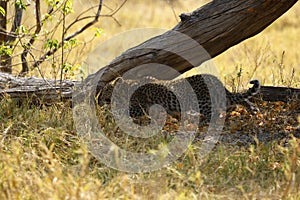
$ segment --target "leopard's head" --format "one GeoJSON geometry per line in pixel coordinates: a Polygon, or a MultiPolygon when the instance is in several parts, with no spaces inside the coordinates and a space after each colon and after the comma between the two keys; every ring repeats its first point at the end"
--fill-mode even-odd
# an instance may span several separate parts
{"type": "Polygon", "coordinates": [[[108,84],[99,92],[98,97],[98,105],[100,106],[109,105],[111,103],[111,99],[114,88],[115,87],[111,84],[108,84]]]}

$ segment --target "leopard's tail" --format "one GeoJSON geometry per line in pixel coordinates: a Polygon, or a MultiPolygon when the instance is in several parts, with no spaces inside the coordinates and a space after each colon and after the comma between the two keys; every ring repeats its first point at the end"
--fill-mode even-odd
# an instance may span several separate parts
{"type": "Polygon", "coordinates": [[[239,104],[245,106],[248,111],[253,113],[259,111],[259,109],[251,102],[248,100],[250,99],[254,96],[260,92],[261,85],[259,81],[260,80],[252,80],[251,79],[250,84],[253,84],[253,86],[247,90],[247,91],[243,93],[239,93],[233,94],[233,98],[229,99],[231,100],[231,104],[239,104]]]}
{"type": "Polygon", "coordinates": [[[261,86],[260,81],[255,79],[256,80],[252,80],[251,79],[250,84],[252,84],[254,85],[250,88],[244,93],[242,93],[244,99],[249,99],[253,97],[254,96],[259,93],[261,86]]]}

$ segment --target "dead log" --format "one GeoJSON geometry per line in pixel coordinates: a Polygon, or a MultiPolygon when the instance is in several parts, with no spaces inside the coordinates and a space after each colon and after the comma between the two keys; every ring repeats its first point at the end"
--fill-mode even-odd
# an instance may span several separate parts
{"type": "Polygon", "coordinates": [[[0,98],[6,96],[10,97],[11,99],[15,99],[20,102],[29,100],[36,104],[51,104],[56,102],[63,101],[71,100],[72,96],[73,89],[76,84],[81,84],[78,82],[69,80],[65,80],[61,82],[57,80],[52,80],[33,77],[28,78],[20,77],[16,77],[10,74],[2,73],[0,71],[0,98]]]}
{"type": "MultiPolygon", "coordinates": [[[[16,77],[10,74],[2,73],[0,71],[0,98],[6,96],[17,100],[21,102],[23,101],[28,102],[28,100],[32,101],[35,104],[50,104],[55,103],[61,101],[71,101],[74,87],[81,84],[81,82],[66,80],[61,82],[56,80],[47,80],[40,78],[32,77],[28,78],[20,77],[16,77]]],[[[281,101],[286,102],[291,99],[300,99],[300,89],[293,88],[283,87],[261,86],[261,92],[257,96],[261,99],[265,101],[281,101]]]]}
{"type": "MultiPolygon", "coordinates": [[[[102,73],[101,79],[98,83],[98,90],[100,90],[103,86],[117,77],[122,75],[127,71],[143,64],[152,63],[160,63],[171,67],[180,73],[183,73],[193,68],[195,66],[185,59],[175,54],[164,50],[174,48],[179,46],[181,52],[188,54],[199,49],[197,45],[201,45],[209,54],[203,55],[195,60],[198,66],[205,61],[214,57],[240,42],[257,34],[263,30],[294,5],[298,0],[215,0],[188,14],[180,14],[181,22],[171,30],[159,36],[152,38],[141,44],[124,52],[124,53],[115,59],[108,65],[96,73],[89,76],[85,81],[89,82],[102,73]],[[186,45],[186,38],[179,38],[174,32],[180,33],[189,37],[199,44],[194,44],[186,45]],[[159,47],[158,49],[152,47],[159,47]]],[[[158,79],[172,79],[178,75],[167,70],[160,70],[158,79]]],[[[137,71],[136,76],[139,76],[137,71]]]]}
{"type": "Polygon", "coordinates": [[[262,85],[260,93],[257,95],[260,96],[262,100],[267,101],[274,102],[278,101],[287,102],[292,99],[299,99],[300,101],[300,89],[284,87],[263,86],[262,85]]]}

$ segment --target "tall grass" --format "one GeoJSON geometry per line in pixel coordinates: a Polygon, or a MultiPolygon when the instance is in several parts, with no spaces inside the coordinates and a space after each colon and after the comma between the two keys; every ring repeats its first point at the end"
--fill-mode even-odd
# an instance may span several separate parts
{"type": "MultiPolygon", "coordinates": [[[[300,199],[300,139],[293,137],[283,143],[276,142],[262,143],[247,146],[227,145],[218,145],[203,161],[196,153],[199,146],[192,144],[177,162],[159,171],[142,174],[129,174],[112,169],[95,159],[89,152],[87,146],[77,134],[72,117],[72,110],[68,104],[60,103],[50,106],[41,106],[37,107],[27,102],[19,103],[4,97],[0,102],[0,199],[241,199],[300,199]]],[[[299,63],[299,51],[300,45],[297,41],[300,34],[299,19],[300,7],[298,3],[281,18],[260,34],[230,49],[214,59],[221,73],[221,77],[227,87],[233,90],[239,90],[247,88],[248,79],[257,78],[267,85],[281,85],[299,87],[300,80],[299,63]]],[[[164,1],[147,1],[137,0],[128,2],[124,8],[120,10],[116,16],[121,26],[116,23],[110,18],[102,18],[98,26],[104,29],[104,33],[101,38],[82,53],[86,55],[99,43],[116,34],[134,28],[149,27],[172,28],[177,22],[174,13],[187,12],[198,6],[203,1],[179,1],[172,7],[164,1]]],[[[267,132],[271,135],[276,132],[285,133],[299,133],[299,120],[289,117],[299,110],[298,102],[291,102],[287,106],[280,103],[260,105],[266,111],[259,116],[255,116],[253,122],[248,122],[243,116],[232,116],[225,129],[226,134],[232,134],[231,130],[237,129],[247,134],[247,128],[251,133],[250,126],[254,130],[267,132]],[[241,118],[246,125],[241,124],[241,118]]],[[[119,130],[110,123],[106,123],[106,130],[112,132],[119,130]]],[[[106,3],[113,7],[116,1],[111,1],[106,3]]],[[[78,1],[78,6],[83,5],[86,1],[78,1]]],[[[232,114],[237,114],[239,110],[232,114]]]]}

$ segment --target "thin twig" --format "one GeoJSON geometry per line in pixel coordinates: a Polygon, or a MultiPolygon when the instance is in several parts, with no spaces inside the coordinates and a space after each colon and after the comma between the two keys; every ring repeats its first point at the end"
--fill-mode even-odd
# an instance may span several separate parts
{"type": "Polygon", "coordinates": [[[38,60],[34,63],[33,67],[37,67],[38,66],[43,62],[44,62],[47,57],[53,54],[60,48],[61,48],[63,43],[70,40],[80,34],[93,25],[98,22],[98,18],[99,19],[102,7],[102,0],[99,0],[99,4],[97,12],[95,16],[94,20],[88,23],[79,30],[75,32],[67,37],[61,42],[60,43],[57,48],[54,48],[50,50],[46,53],[38,60]]]}
{"type": "Polygon", "coordinates": [[[66,25],[65,27],[66,23],[66,15],[65,10],[66,6],[66,2],[65,2],[63,11],[62,26],[63,30],[62,28],[62,43],[61,54],[62,52],[61,59],[61,64],[60,79],[60,86],[62,86],[63,73],[64,67],[64,49],[65,39],[65,35],[66,31],[65,33],[66,25]]]}
{"type": "Polygon", "coordinates": [[[127,1],[128,0],[124,0],[120,6],[110,14],[112,16],[118,12],[125,4],[127,1]]]}
{"type": "MultiPolygon", "coordinates": [[[[42,22],[48,19],[50,15],[56,12],[58,10],[54,10],[53,7],[50,8],[45,16],[45,18],[41,19],[41,7],[40,0],[36,0],[35,4],[36,20],[36,24],[35,26],[36,28],[33,36],[32,34],[30,40],[24,47],[24,50],[21,55],[22,65],[22,69],[20,74],[22,75],[26,74],[29,70],[27,58],[27,56],[37,38],[37,36],[40,32],[42,29],[42,22]]],[[[58,3],[60,2],[56,2],[56,6],[58,3]]]]}
{"type": "MultiPolygon", "coordinates": [[[[100,15],[102,8],[103,2],[104,1],[100,0],[99,3],[97,12],[95,16],[94,15],[94,20],[93,20],[82,27],[82,28],[66,37],[58,46],[57,48],[54,48],[45,53],[44,55],[40,57],[40,59],[36,61],[33,65],[34,68],[38,66],[48,58],[46,57],[48,57],[54,54],[58,49],[62,47],[64,42],[68,41],[84,32],[86,30],[93,25],[98,22],[100,16],[111,17],[117,22],[119,26],[120,24],[115,17],[113,17],[125,4],[127,1],[128,0],[124,0],[120,6],[110,14],[108,15],[100,15]]],[[[81,15],[77,17],[77,19],[73,22],[65,29],[65,33],[75,24],[81,20],[90,18],[91,17],[86,17],[80,18],[81,15]]]]}

